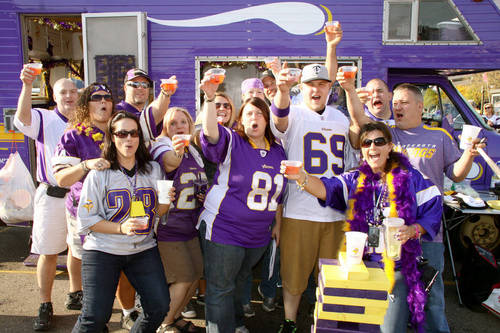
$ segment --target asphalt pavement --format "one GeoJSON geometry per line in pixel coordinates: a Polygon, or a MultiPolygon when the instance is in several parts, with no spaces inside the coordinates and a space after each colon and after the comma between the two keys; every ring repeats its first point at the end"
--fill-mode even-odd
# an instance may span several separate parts
{"type": "MultiPolygon", "coordinates": [[[[37,313],[39,304],[36,277],[36,268],[24,266],[23,261],[29,254],[29,245],[30,227],[5,227],[0,226],[0,333],[7,332],[11,333],[32,332],[32,323],[37,313]]],[[[452,332],[467,332],[496,333],[500,332],[500,320],[485,310],[479,309],[475,311],[459,306],[455,286],[452,280],[449,266],[444,271],[445,285],[446,313],[452,332]]],[[[80,311],[68,310],[63,306],[69,284],[68,275],[65,271],[58,271],[54,284],[53,291],[54,318],[53,327],[49,332],[70,332],[80,311]]],[[[257,286],[259,274],[255,271],[252,299],[252,306],[256,313],[255,317],[247,318],[246,325],[250,332],[276,332],[284,316],[282,308],[270,313],[264,312],[261,308],[262,301],[257,292],[257,286]]],[[[308,316],[309,304],[303,299],[299,311],[299,332],[309,332],[313,320],[308,316]]],[[[110,332],[128,332],[120,328],[120,311],[117,302],[115,303],[112,317],[108,325],[110,332]]],[[[195,305],[198,316],[192,321],[199,326],[204,326],[204,306],[195,305]]]]}

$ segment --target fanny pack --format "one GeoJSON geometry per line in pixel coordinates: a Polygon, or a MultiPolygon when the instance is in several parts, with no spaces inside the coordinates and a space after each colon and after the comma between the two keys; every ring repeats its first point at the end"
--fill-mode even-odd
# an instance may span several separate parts
{"type": "Polygon", "coordinates": [[[68,189],[56,186],[48,185],[50,184],[45,184],[47,187],[47,192],[46,190],[47,195],[52,197],[59,198],[64,198],[65,196],[70,190],[68,189]]]}

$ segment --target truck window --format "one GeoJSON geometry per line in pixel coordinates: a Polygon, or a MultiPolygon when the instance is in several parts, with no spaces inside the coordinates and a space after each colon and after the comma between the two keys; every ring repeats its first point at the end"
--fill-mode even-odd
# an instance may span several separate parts
{"type": "Polygon", "coordinates": [[[428,125],[434,127],[442,127],[450,131],[457,130],[461,130],[464,123],[465,123],[462,116],[443,89],[436,85],[419,85],[424,97],[424,105],[423,122],[428,125]]]}

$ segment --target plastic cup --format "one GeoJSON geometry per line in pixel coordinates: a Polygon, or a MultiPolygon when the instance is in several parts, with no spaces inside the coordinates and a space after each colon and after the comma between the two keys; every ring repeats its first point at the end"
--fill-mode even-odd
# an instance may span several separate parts
{"type": "Polygon", "coordinates": [[[472,146],[472,141],[477,138],[478,135],[481,129],[480,127],[465,124],[463,127],[460,142],[460,148],[463,149],[471,148],[472,146]]]}
{"type": "Polygon", "coordinates": [[[346,261],[348,265],[354,265],[361,264],[362,259],[365,245],[367,237],[366,233],[354,231],[350,231],[345,233],[346,239],[346,261]]]}
{"type": "Polygon", "coordinates": [[[373,96],[372,95],[372,91],[366,87],[362,87],[357,90],[358,93],[366,94],[369,97],[373,96]]]}
{"type": "Polygon", "coordinates": [[[187,134],[177,134],[179,135],[174,135],[173,138],[179,138],[183,143],[185,147],[189,147],[191,138],[191,135],[187,134]]]}
{"type": "Polygon", "coordinates": [[[294,175],[299,174],[300,170],[302,166],[302,162],[301,161],[289,160],[284,160],[283,162],[286,168],[285,173],[288,175],[294,175]]]}
{"type": "Polygon", "coordinates": [[[277,57],[266,57],[264,60],[265,63],[267,68],[270,69],[272,69],[272,63],[275,61],[273,60],[277,57]]]}
{"type": "Polygon", "coordinates": [[[148,226],[149,219],[148,216],[139,216],[134,218],[139,221],[141,226],[136,229],[138,230],[143,230],[147,228],[148,226]]]}
{"type": "Polygon", "coordinates": [[[388,257],[393,260],[399,260],[401,255],[401,241],[397,237],[398,231],[400,227],[404,225],[404,220],[401,218],[393,217],[389,217],[382,220],[385,227],[385,242],[387,254],[388,257]]]}
{"type": "Polygon", "coordinates": [[[219,84],[223,83],[223,82],[225,78],[225,73],[226,73],[225,69],[221,68],[212,68],[205,73],[208,74],[212,75],[211,79],[210,80],[211,83],[219,84]]]}
{"type": "Polygon", "coordinates": [[[164,91],[169,92],[174,92],[177,88],[177,81],[173,79],[161,79],[161,87],[164,91]]]}
{"type": "Polygon", "coordinates": [[[161,204],[168,204],[171,202],[170,199],[169,192],[173,185],[173,180],[157,180],[157,182],[158,202],[161,204]]]}
{"type": "Polygon", "coordinates": [[[334,32],[335,27],[340,25],[339,21],[328,21],[326,22],[325,23],[325,30],[329,32],[334,32]]]}
{"type": "Polygon", "coordinates": [[[298,81],[299,77],[301,73],[301,69],[297,68],[290,68],[288,72],[288,79],[291,80],[298,81]]]}
{"type": "Polygon", "coordinates": [[[339,68],[344,74],[344,78],[354,78],[357,71],[357,67],[355,66],[343,66],[339,68]]]}
{"type": "Polygon", "coordinates": [[[40,63],[29,63],[28,66],[32,71],[34,75],[40,75],[43,67],[44,66],[40,63]]]}

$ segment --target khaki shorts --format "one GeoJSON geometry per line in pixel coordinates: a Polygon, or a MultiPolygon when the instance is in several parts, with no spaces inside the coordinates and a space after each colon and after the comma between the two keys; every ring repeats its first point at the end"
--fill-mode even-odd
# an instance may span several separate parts
{"type": "Polygon", "coordinates": [[[319,258],[326,258],[333,259],[337,258],[339,250],[344,238],[344,233],[343,229],[344,221],[328,222],[316,222],[287,218],[283,218],[280,236],[280,246],[281,274],[283,287],[293,295],[299,295],[303,293],[307,286],[310,274],[314,271],[315,279],[317,278],[318,270],[318,262],[319,258]]]}
{"type": "Polygon", "coordinates": [[[47,185],[42,183],[37,189],[34,199],[34,210],[32,236],[32,245],[31,252],[43,255],[52,255],[57,254],[67,249],[66,241],[67,229],[65,211],[65,198],[57,198],[46,195],[47,185]]]}
{"type": "Polygon", "coordinates": [[[71,251],[71,255],[76,258],[81,260],[83,252],[83,244],[84,236],[77,233],[78,227],[77,218],[72,216],[68,210],[66,210],[66,214],[67,226],[68,232],[66,241],[71,251]]]}
{"type": "Polygon", "coordinates": [[[183,282],[193,282],[199,280],[203,275],[203,261],[198,236],[188,241],[179,241],[175,242],[165,241],[158,241],[158,246],[164,269],[167,280],[168,283],[183,282]]]}

